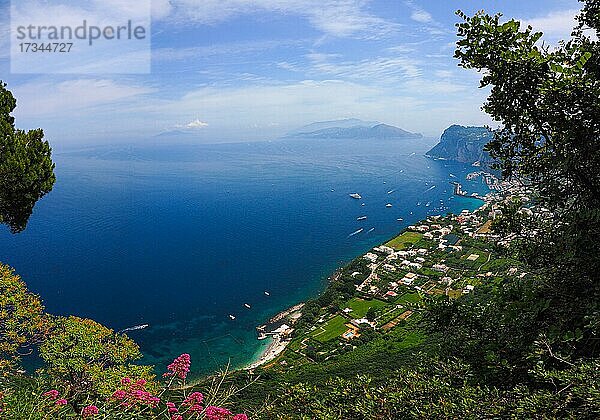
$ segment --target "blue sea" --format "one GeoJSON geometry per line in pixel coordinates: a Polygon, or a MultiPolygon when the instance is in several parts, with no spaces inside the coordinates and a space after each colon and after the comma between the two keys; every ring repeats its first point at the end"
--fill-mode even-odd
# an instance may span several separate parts
{"type": "Polygon", "coordinates": [[[132,146],[106,146],[55,153],[57,181],[54,190],[38,203],[26,231],[13,236],[4,227],[0,235],[0,260],[14,267],[33,291],[41,295],[49,313],[92,318],[116,330],[147,323],[149,328],[128,333],[141,345],[145,363],[156,364],[159,372],[175,357],[186,352],[192,355],[192,372],[204,375],[224,367],[229,360],[234,368],[243,365],[258,357],[268,343],[256,339],[255,327],[286,307],[315,296],[326,287],[328,277],[335,269],[428,215],[472,209],[482,204],[478,200],[452,196],[451,181],[458,180],[468,192],[488,192],[481,180],[465,181],[465,175],[474,170],[471,166],[426,158],[424,154],[436,140],[297,140],[209,145],[149,144],[132,146]],[[360,193],[362,200],[351,199],[349,193],[360,193]]]}

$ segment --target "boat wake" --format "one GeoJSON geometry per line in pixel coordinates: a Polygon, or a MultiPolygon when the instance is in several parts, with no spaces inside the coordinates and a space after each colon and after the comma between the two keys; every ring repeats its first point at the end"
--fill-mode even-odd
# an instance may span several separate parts
{"type": "Polygon", "coordinates": [[[354,232],[350,234],[349,234],[347,238],[353,237],[354,236],[362,232],[363,230],[364,232],[364,228],[361,228],[354,232]]]}

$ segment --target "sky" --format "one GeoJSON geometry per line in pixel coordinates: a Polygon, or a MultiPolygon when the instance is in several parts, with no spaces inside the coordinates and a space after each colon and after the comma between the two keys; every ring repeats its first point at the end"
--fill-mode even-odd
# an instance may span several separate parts
{"type": "MultiPolygon", "coordinates": [[[[38,74],[12,74],[10,64],[10,1],[0,0],[0,79],[5,81],[18,100],[17,127],[25,129],[42,127],[56,149],[89,145],[152,141],[161,133],[179,131],[200,143],[272,140],[295,128],[316,121],[350,118],[379,121],[436,138],[451,124],[481,125],[492,123],[480,109],[487,92],[478,88],[479,74],[458,67],[453,55],[456,39],[456,8],[471,14],[480,9],[520,19],[544,32],[544,40],[549,43],[568,37],[581,4],[575,0],[505,0],[501,1],[391,0],[152,0],[151,72],[144,74],[45,74],[42,68],[38,74]]],[[[89,0],[116,14],[136,4],[136,0],[89,0]]],[[[75,11],[65,10],[60,15],[75,16],[75,11]]],[[[21,2],[46,3],[42,0],[13,0],[21,2]]]]}

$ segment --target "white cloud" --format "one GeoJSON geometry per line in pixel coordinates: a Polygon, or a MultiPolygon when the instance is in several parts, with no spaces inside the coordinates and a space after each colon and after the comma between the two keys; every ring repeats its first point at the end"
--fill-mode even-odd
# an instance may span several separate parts
{"type": "Polygon", "coordinates": [[[568,39],[573,29],[577,24],[575,17],[579,13],[580,9],[570,9],[564,10],[553,11],[545,15],[531,18],[521,19],[523,29],[528,25],[531,25],[534,31],[540,31],[544,33],[543,39],[549,42],[555,42],[562,39],[568,39]]]}
{"type": "Polygon", "coordinates": [[[312,63],[310,71],[318,74],[353,80],[369,81],[374,84],[391,83],[396,83],[403,80],[419,77],[422,73],[417,60],[404,57],[381,57],[356,61],[334,61],[339,56],[328,54],[309,54],[307,57],[312,63]]]}
{"type": "Polygon", "coordinates": [[[184,126],[189,129],[193,129],[204,128],[209,126],[209,124],[198,119],[195,120],[190,122],[184,126]]]}
{"type": "Polygon", "coordinates": [[[364,9],[367,1],[343,0],[297,0],[293,1],[285,0],[171,0],[172,12],[170,17],[184,24],[190,21],[203,24],[215,24],[241,15],[259,12],[266,12],[304,16],[314,27],[326,34],[338,37],[348,37],[375,38],[387,35],[398,30],[399,25],[371,14],[364,9]]]}
{"type": "Polygon", "coordinates": [[[20,117],[29,118],[36,118],[42,116],[55,115],[63,119],[67,112],[77,114],[89,113],[95,108],[105,105],[117,107],[121,104],[136,99],[142,95],[152,93],[153,89],[145,87],[122,84],[109,80],[87,79],[77,79],[58,83],[46,82],[33,82],[22,85],[16,85],[11,87],[18,100],[18,106],[15,113],[20,117]]]}
{"type": "Polygon", "coordinates": [[[428,23],[433,21],[433,19],[430,13],[429,13],[424,10],[420,9],[418,10],[414,10],[411,15],[411,19],[418,22],[423,23],[428,23]]]}

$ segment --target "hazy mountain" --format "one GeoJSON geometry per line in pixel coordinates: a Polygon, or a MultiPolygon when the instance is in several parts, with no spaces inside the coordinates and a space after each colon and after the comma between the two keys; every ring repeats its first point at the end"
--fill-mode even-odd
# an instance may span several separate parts
{"type": "Polygon", "coordinates": [[[409,139],[422,138],[421,134],[412,133],[397,127],[376,122],[369,122],[356,119],[348,119],[344,120],[320,122],[313,123],[288,133],[286,137],[326,139],[397,139],[402,138],[409,139]]]}

